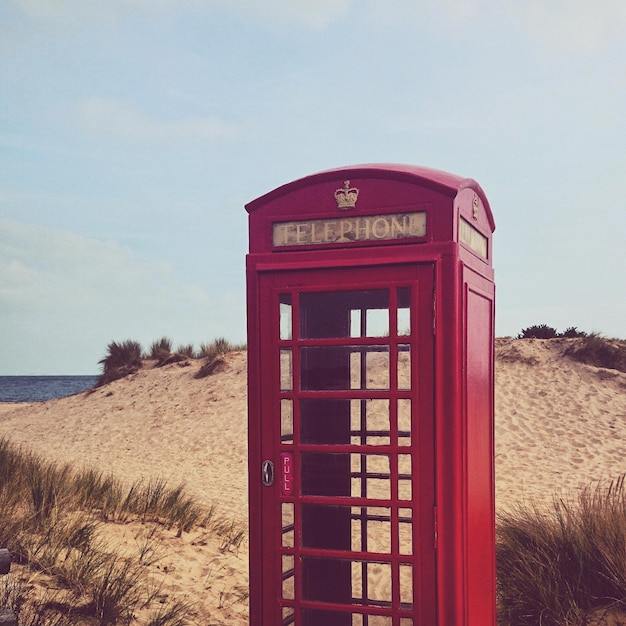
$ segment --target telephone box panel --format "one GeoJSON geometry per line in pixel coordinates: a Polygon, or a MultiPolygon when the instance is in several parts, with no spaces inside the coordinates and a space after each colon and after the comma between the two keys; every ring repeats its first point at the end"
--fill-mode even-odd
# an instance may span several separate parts
{"type": "Polygon", "coordinates": [[[492,215],[478,184],[448,174],[404,166],[361,166],[326,172],[286,185],[249,204],[251,252],[248,256],[250,563],[250,623],[263,625],[334,626],[495,625],[493,459],[493,282],[491,263],[492,215]]]}

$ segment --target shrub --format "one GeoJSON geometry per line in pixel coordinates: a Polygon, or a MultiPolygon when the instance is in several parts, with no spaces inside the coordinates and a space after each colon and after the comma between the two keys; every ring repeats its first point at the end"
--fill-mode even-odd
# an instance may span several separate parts
{"type": "Polygon", "coordinates": [[[213,359],[213,358],[232,352],[240,350],[245,350],[246,346],[245,344],[234,344],[221,336],[210,343],[201,343],[198,355],[201,358],[213,359]]]}
{"type": "Polygon", "coordinates": [[[168,357],[172,352],[172,343],[170,339],[166,337],[162,337],[162,338],[152,343],[148,357],[149,358],[155,360],[161,360],[168,357]]]}
{"type": "Polygon", "coordinates": [[[195,354],[195,350],[192,344],[188,344],[186,345],[182,345],[177,348],[176,352],[181,355],[188,358],[194,358],[195,354]]]}
{"type": "Polygon", "coordinates": [[[558,336],[556,329],[545,324],[531,326],[521,331],[517,338],[519,339],[528,338],[547,339],[554,338],[558,336]]]}
{"type": "Polygon", "coordinates": [[[577,327],[568,327],[564,332],[559,335],[565,338],[578,338],[587,336],[587,333],[583,331],[578,331],[577,327]]]}
{"type": "Polygon", "coordinates": [[[121,343],[111,342],[108,346],[108,355],[99,361],[103,371],[96,383],[96,387],[98,387],[133,373],[137,371],[142,365],[142,349],[139,343],[130,339],[121,343]]]}
{"type": "Polygon", "coordinates": [[[98,362],[102,367],[104,372],[113,369],[124,367],[141,367],[141,359],[142,349],[139,343],[135,341],[128,340],[121,343],[111,342],[108,346],[108,355],[98,362]]]}
{"type": "Polygon", "coordinates": [[[603,337],[597,333],[591,333],[581,338],[580,342],[578,342],[566,349],[565,354],[580,362],[595,366],[626,372],[626,343],[618,340],[611,340],[603,337]]]}

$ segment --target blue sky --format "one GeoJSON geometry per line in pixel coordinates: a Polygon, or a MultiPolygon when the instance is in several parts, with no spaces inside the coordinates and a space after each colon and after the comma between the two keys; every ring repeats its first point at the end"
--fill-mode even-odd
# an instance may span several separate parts
{"type": "Polygon", "coordinates": [[[245,203],[283,183],[328,168],[359,163],[394,162],[429,166],[476,179],[489,197],[496,223],[494,262],[497,274],[497,335],[514,335],[528,325],[546,323],[562,330],[570,326],[620,337],[626,336],[624,175],[626,171],[626,4],[615,0],[289,0],[6,0],[0,4],[0,374],[94,374],[110,340],[136,339],[146,347],[161,336],[196,345],[222,335],[233,341],[245,341],[244,257],[248,247],[245,203]]]}

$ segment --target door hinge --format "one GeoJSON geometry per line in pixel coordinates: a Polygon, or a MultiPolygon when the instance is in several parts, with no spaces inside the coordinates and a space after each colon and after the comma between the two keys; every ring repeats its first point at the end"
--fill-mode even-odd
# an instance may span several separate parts
{"type": "Polygon", "coordinates": [[[436,506],[434,506],[433,509],[433,522],[434,544],[434,549],[437,550],[438,548],[438,511],[436,506]]]}
{"type": "Polygon", "coordinates": [[[436,289],[433,289],[432,312],[432,330],[434,336],[437,332],[437,298],[436,289]]]}

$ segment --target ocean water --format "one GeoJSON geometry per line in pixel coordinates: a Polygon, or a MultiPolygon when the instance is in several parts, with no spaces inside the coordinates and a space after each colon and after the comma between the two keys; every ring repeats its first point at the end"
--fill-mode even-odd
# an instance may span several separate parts
{"type": "Polygon", "coordinates": [[[99,376],[0,376],[0,402],[33,402],[42,401],[69,396],[82,392],[93,387],[99,376]]]}

